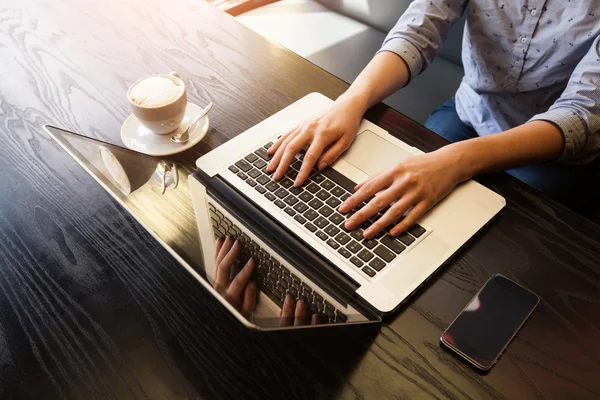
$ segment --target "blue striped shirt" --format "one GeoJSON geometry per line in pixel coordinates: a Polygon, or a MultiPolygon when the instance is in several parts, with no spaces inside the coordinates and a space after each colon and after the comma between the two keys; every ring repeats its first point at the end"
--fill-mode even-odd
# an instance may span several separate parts
{"type": "Polygon", "coordinates": [[[457,112],[462,121],[476,130],[480,136],[500,132],[533,120],[544,120],[553,123],[562,131],[565,141],[565,149],[559,161],[573,163],[585,163],[600,157],[600,0],[414,0],[387,37],[380,51],[393,51],[406,61],[412,76],[416,76],[429,65],[443,42],[453,22],[466,13],[462,57],[465,75],[456,94],[457,112]]]}

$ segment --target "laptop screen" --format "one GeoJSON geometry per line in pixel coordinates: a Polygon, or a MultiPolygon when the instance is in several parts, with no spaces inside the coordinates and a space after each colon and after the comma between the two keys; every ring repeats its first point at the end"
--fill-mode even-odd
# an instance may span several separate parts
{"type": "Polygon", "coordinates": [[[273,247],[257,227],[240,218],[219,198],[205,189],[192,175],[194,169],[165,158],[152,157],[115,145],[50,126],[44,126],[47,132],[169,251],[225,306],[224,310],[231,312],[247,326],[268,330],[380,321],[378,317],[352,299],[345,298],[310,272],[310,268],[298,268],[297,262],[273,247]]]}

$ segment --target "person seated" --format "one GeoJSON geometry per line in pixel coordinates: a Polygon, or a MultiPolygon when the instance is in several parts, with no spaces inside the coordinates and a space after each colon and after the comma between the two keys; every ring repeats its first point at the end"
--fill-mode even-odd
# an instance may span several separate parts
{"type": "Polygon", "coordinates": [[[314,166],[321,170],[332,164],[352,144],[365,111],[402,87],[428,66],[442,44],[453,22],[465,14],[467,19],[463,52],[465,75],[455,96],[431,114],[424,125],[454,143],[429,153],[410,157],[388,170],[372,176],[356,187],[356,192],[339,207],[340,213],[348,212],[364,202],[369,202],[347,220],[346,228],[351,230],[390,205],[382,217],[364,231],[364,237],[371,238],[392,224],[391,235],[398,235],[415,223],[458,184],[480,174],[504,170],[549,196],[580,212],[600,205],[600,53],[600,11],[597,0],[581,0],[569,2],[568,7],[562,1],[414,0],[385,39],[383,46],[352,84],[327,111],[302,123],[282,136],[268,151],[273,157],[268,167],[275,180],[281,179],[297,152],[309,146],[294,186],[302,185],[314,166]]]}

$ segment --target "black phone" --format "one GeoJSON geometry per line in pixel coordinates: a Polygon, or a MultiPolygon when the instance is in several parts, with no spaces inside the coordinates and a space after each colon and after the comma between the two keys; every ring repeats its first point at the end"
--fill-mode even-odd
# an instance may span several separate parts
{"type": "Polygon", "coordinates": [[[539,298],[536,294],[500,274],[494,274],[471,300],[441,336],[440,340],[443,346],[452,351],[480,370],[487,371],[495,364],[509,343],[539,303],[539,298]]]}

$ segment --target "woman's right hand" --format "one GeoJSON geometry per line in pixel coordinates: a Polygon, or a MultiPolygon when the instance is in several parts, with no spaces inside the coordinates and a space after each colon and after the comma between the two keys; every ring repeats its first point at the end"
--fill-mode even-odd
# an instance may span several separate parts
{"type": "Polygon", "coordinates": [[[270,172],[274,172],[273,179],[277,181],[284,176],[295,155],[301,151],[306,145],[310,145],[304,157],[302,166],[294,183],[296,187],[302,185],[308,177],[315,164],[321,170],[334,163],[344,151],[348,149],[356,136],[361,119],[366,109],[360,104],[351,100],[344,100],[339,98],[329,110],[317,117],[305,121],[279,138],[268,151],[273,157],[266,169],[270,172]]]}

